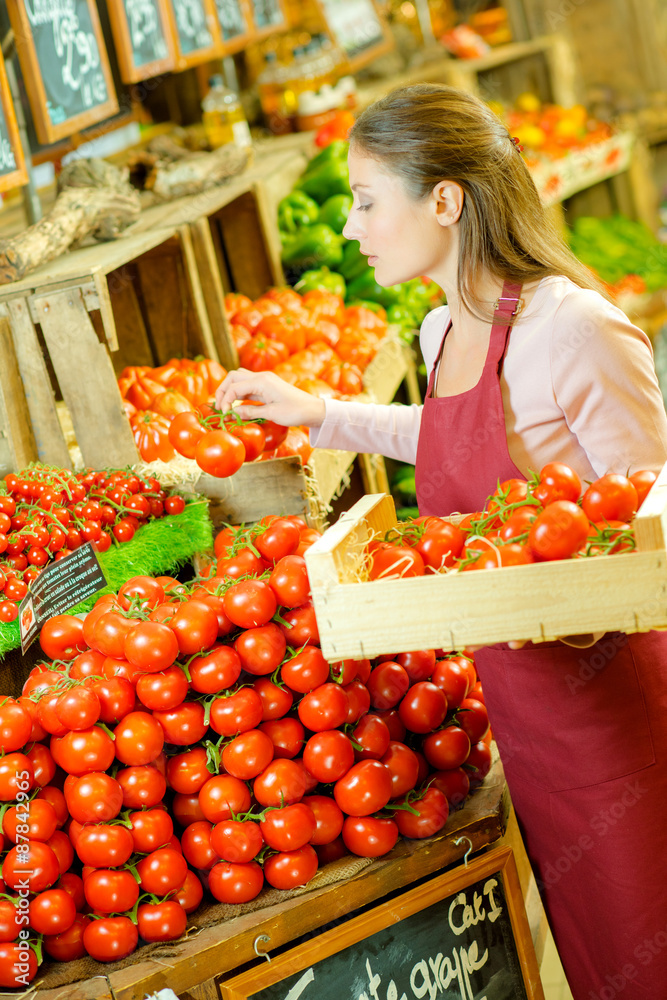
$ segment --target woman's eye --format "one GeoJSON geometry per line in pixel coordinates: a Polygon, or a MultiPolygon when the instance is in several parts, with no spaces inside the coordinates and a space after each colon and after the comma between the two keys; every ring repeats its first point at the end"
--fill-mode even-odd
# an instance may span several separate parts
{"type": "Polygon", "coordinates": [[[370,202],[369,204],[361,205],[358,206],[358,210],[361,211],[367,211],[371,206],[370,202]]]}

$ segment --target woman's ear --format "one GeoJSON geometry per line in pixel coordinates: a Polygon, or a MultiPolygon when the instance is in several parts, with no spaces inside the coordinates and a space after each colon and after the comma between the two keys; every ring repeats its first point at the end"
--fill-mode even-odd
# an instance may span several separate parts
{"type": "Polygon", "coordinates": [[[432,191],[432,197],[435,209],[436,219],[441,226],[448,226],[458,221],[463,207],[464,199],[464,192],[461,186],[453,181],[444,180],[437,183],[432,191]]]}

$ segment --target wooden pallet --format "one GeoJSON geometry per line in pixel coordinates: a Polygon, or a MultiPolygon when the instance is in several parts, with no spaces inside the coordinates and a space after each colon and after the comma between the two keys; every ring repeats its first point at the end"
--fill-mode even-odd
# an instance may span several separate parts
{"type": "Polygon", "coordinates": [[[667,464],[634,521],[638,552],[595,558],[542,563],[461,574],[456,572],[404,579],[357,582],[365,547],[375,532],[383,532],[397,524],[392,497],[381,495],[365,496],[305,553],[323,654],[328,659],[360,658],[423,648],[458,649],[515,640],[547,641],[566,635],[612,631],[636,632],[667,628],[667,464]]]}
{"type": "Polygon", "coordinates": [[[54,988],[48,988],[48,966],[44,967],[46,978],[35,994],[36,1000],[96,1000],[111,995],[117,1000],[142,1000],[147,995],[169,986],[183,1000],[219,1000],[218,982],[223,975],[257,958],[257,939],[271,952],[332,921],[341,919],[363,906],[451,865],[499,840],[505,831],[509,812],[509,803],[501,762],[496,761],[481,787],[471,795],[461,810],[452,814],[443,833],[425,840],[400,840],[390,854],[370,862],[351,879],[337,881],[301,892],[284,900],[201,929],[187,939],[172,943],[154,959],[137,951],[133,965],[116,971],[111,966],[107,985],[98,977],[54,988]]]}

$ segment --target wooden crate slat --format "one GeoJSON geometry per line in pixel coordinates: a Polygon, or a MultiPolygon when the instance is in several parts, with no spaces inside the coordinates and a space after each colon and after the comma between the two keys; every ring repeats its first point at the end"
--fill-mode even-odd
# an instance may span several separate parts
{"type": "Polygon", "coordinates": [[[211,328],[211,333],[220,362],[228,371],[239,366],[238,353],[231,337],[230,326],[224,306],[224,288],[213,242],[210,225],[207,218],[203,217],[193,221],[190,228],[194,255],[211,328]]]}
{"type": "Polygon", "coordinates": [[[220,228],[230,271],[235,290],[247,295],[252,299],[258,298],[269,286],[276,283],[276,277],[268,250],[254,190],[250,190],[241,194],[233,201],[220,208],[213,216],[220,228]]]}
{"type": "Polygon", "coordinates": [[[92,324],[79,289],[57,291],[51,295],[35,296],[35,305],[49,353],[63,396],[71,415],[75,433],[85,463],[95,468],[114,466],[122,467],[137,461],[138,455],[122,403],[109,353],[105,345],[100,343],[92,324]]]}
{"type": "Polygon", "coordinates": [[[71,459],[58,417],[53,389],[42,351],[27,303],[24,299],[9,300],[5,307],[10,321],[15,353],[24,389],[28,412],[26,434],[31,429],[34,438],[38,460],[44,463],[71,469],[71,459]]]}
{"type": "Polygon", "coordinates": [[[4,474],[21,468],[38,458],[37,449],[29,417],[29,412],[13,341],[9,314],[5,309],[0,315],[0,370],[2,374],[0,381],[0,473],[4,474]]]}
{"type": "Polygon", "coordinates": [[[243,464],[235,475],[224,479],[217,479],[202,473],[195,487],[195,491],[209,498],[211,519],[216,527],[224,522],[235,524],[258,521],[269,512],[284,514],[304,514],[308,509],[301,461],[296,455],[263,462],[243,464]]]}
{"type": "Polygon", "coordinates": [[[667,546],[667,465],[665,465],[642,505],[635,519],[634,527],[638,550],[645,551],[665,550],[667,546]]]}
{"type": "Polygon", "coordinates": [[[213,336],[209,317],[198,271],[191,233],[188,225],[181,225],[178,230],[182,253],[183,266],[190,299],[193,305],[195,323],[199,345],[193,354],[201,354],[213,360],[220,360],[213,336]]]}

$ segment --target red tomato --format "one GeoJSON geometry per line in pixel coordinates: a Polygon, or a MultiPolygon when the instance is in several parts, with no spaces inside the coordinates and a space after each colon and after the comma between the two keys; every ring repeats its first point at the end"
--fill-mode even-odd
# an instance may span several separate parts
{"type": "Polygon", "coordinates": [[[180,888],[184,883],[188,868],[185,858],[179,853],[171,848],[159,848],[140,860],[135,867],[139,877],[142,890],[162,897],[180,888]]]}
{"type": "Polygon", "coordinates": [[[239,657],[242,667],[246,672],[257,676],[272,674],[282,662],[286,651],[286,640],[279,626],[272,622],[261,626],[249,628],[239,635],[234,643],[234,647],[239,657]]]}
{"type": "Polygon", "coordinates": [[[370,553],[369,580],[412,577],[424,575],[425,570],[424,561],[418,551],[407,546],[381,542],[370,553]]]}
{"type": "Polygon", "coordinates": [[[444,828],[449,814],[449,807],[445,794],[435,787],[428,787],[419,799],[410,799],[409,805],[418,812],[418,816],[407,810],[398,810],[394,818],[400,832],[403,836],[417,839],[429,837],[434,835],[444,828]]]}
{"type": "Polygon", "coordinates": [[[169,757],[166,769],[166,780],[168,784],[175,792],[187,795],[197,794],[205,782],[212,776],[208,766],[208,757],[205,747],[194,747],[182,753],[169,757]]]}
{"type": "Polygon", "coordinates": [[[356,760],[367,759],[379,759],[383,757],[390,745],[390,734],[387,725],[377,714],[366,714],[359,720],[352,733],[353,743],[358,745],[359,749],[355,747],[354,754],[356,760]]]}
{"type": "Polygon", "coordinates": [[[638,509],[643,503],[651,488],[658,478],[655,472],[648,470],[642,470],[632,474],[629,478],[637,490],[638,500],[638,509]]]}
{"type": "Polygon", "coordinates": [[[11,942],[17,939],[22,928],[23,924],[22,920],[19,922],[20,913],[17,907],[13,901],[8,899],[0,899],[0,943],[4,943],[11,942]]]}
{"type": "Polygon", "coordinates": [[[48,841],[56,831],[57,825],[57,817],[53,807],[47,800],[35,798],[8,809],[4,814],[2,821],[2,831],[12,843],[28,840],[48,841]],[[16,831],[19,824],[22,830],[20,834],[16,831]]]}
{"type": "Polygon", "coordinates": [[[179,902],[175,900],[165,900],[157,903],[144,903],[139,906],[137,912],[137,921],[139,934],[145,942],[159,942],[176,940],[184,934],[187,926],[187,914],[179,902]]]}
{"type": "Polygon", "coordinates": [[[140,853],[149,853],[157,849],[168,845],[173,833],[173,822],[168,812],[162,808],[155,808],[136,811],[129,814],[128,819],[131,825],[131,834],[134,846],[134,850],[140,853]]]}
{"type": "Polygon", "coordinates": [[[0,987],[18,988],[25,992],[26,981],[30,982],[37,975],[38,965],[37,956],[32,948],[26,949],[26,942],[9,942],[0,944],[0,987]]]}
{"type": "Polygon", "coordinates": [[[242,668],[241,661],[236,651],[227,645],[217,645],[191,660],[188,667],[191,679],[191,685],[194,691],[206,694],[214,694],[226,688],[230,688],[239,678],[242,668]]]}
{"type": "Polygon", "coordinates": [[[121,916],[116,916],[90,921],[83,931],[83,944],[87,953],[94,959],[101,962],[110,961],[116,961],[126,957],[134,951],[138,942],[138,928],[129,917],[121,916]]]}
{"type": "Polygon", "coordinates": [[[262,868],[256,862],[240,863],[221,861],[209,871],[208,882],[210,892],[217,900],[227,903],[243,903],[248,902],[256,897],[262,889],[264,882],[264,876],[262,868]]]}
{"type": "Polygon", "coordinates": [[[257,677],[252,686],[260,698],[262,705],[262,722],[279,720],[288,713],[293,704],[293,693],[284,686],[274,683],[265,677],[257,677]]]}
{"type": "Polygon", "coordinates": [[[582,484],[578,474],[568,466],[562,463],[554,462],[544,466],[540,473],[540,483],[533,491],[534,497],[542,503],[545,507],[557,500],[568,500],[576,503],[581,494],[582,484]]]}
{"type": "Polygon", "coordinates": [[[251,804],[250,792],[245,784],[240,780],[230,775],[220,774],[211,777],[203,784],[198,794],[199,804],[204,817],[212,823],[216,823],[232,818],[233,814],[241,814],[247,812],[251,804]]]}
{"type": "Polygon", "coordinates": [[[442,690],[446,697],[448,710],[458,707],[469,692],[470,686],[469,676],[456,658],[437,660],[430,680],[442,690]]]}
{"type": "Polygon", "coordinates": [[[361,857],[379,857],[392,850],[398,839],[399,830],[395,820],[385,817],[361,816],[347,816],[344,821],[342,829],[342,838],[348,850],[361,857]]]}
{"type": "Polygon", "coordinates": [[[268,735],[274,746],[274,757],[291,759],[297,756],[302,750],[306,741],[304,727],[298,719],[288,717],[268,720],[261,723],[259,729],[268,735]]]}
{"type": "Polygon", "coordinates": [[[404,697],[399,706],[398,711],[402,722],[410,731],[422,734],[429,733],[441,725],[447,712],[447,701],[443,691],[430,681],[422,681],[413,685],[404,697]]]}
{"type": "Polygon", "coordinates": [[[229,819],[215,824],[211,832],[211,847],[221,859],[228,862],[245,863],[252,861],[265,845],[259,823],[248,820],[241,821],[229,819]]]}
{"type": "Polygon", "coordinates": [[[468,735],[472,744],[476,743],[483,739],[489,728],[489,723],[488,714],[485,705],[479,700],[472,698],[465,698],[456,714],[456,719],[458,724],[468,735]]]}
{"type": "Polygon", "coordinates": [[[239,439],[243,445],[245,452],[245,461],[250,462],[254,461],[264,450],[266,441],[266,436],[262,426],[254,422],[233,423],[231,422],[227,424],[227,429],[231,435],[239,439]]]}
{"type": "Polygon", "coordinates": [[[279,605],[291,609],[304,605],[310,597],[310,588],[305,561],[302,555],[288,554],[277,560],[274,565],[268,582],[275,595],[279,605]]]}
{"type": "Polygon", "coordinates": [[[208,727],[205,717],[205,708],[200,702],[186,701],[169,710],[154,710],[152,714],[163,730],[165,742],[179,746],[187,746],[198,742],[203,739],[207,731],[208,727]]]}
{"type": "Polygon", "coordinates": [[[392,793],[392,774],[387,766],[376,760],[364,760],[354,765],[334,786],[334,797],[341,810],[348,815],[365,816],[378,811],[388,803],[392,793]]]}
{"type": "Polygon", "coordinates": [[[206,473],[216,478],[225,478],[233,475],[242,466],[246,456],[245,449],[241,440],[229,433],[227,429],[221,428],[205,432],[203,436],[196,444],[194,458],[200,468],[206,473]]]}
{"type": "Polygon", "coordinates": [[[33,893],[38,893],[52,886],[58,878],[60,873],[57,857],[53,850],[46,844],[36,840],[31,840],[11,848],[4,858],[2,873],[3,881],[12,889],[18,891],[27,887],[33,893]]]}
{"type": "Polygon", "coordinates": [[[320,732],[341,726],[346,720],[348,712],[348,702],[347,693],[336,683],[324,683],[305,695],[300,701],[297,709],[300,720],[305,727],[313,732],[320,732]]]}
{"type": "Polygon", "coordinates": [[[407,691],[410,685],[410,678],[405,668],[398,663],[390,660],[381,663],[373,669],[366,684],[371,697],[371,703],[374,708],[381,710],[390,709],[398,704],[407,691]]]}
{"type": "Polygon", "coordinates": [[[55,704],[55,714],[62,724],[69,730],[79,731],[88,728],[96,723],[100,717],[101,709],[99,698],[93,689],[81,685],[72,688],[60,695],[55,704]]]}
{"type": "Polygon", "coordinates": [[[128,632],[124,640],[123,654],[132,665],[145,672],[155,672],[165,670],[173,664],[179,654],[179,645],[174,630],[165,624],[151,621],[142,621],[128,632]]]}
{"type": "Polygon", "coordinates": [[[205,428],[200,422],[198,415],[193,412],[186,411],[178,414],[171,420],[168,433],[169,442],[178,453],[190,459],[194,459],[198,443],[204,437],[205,428]]]}
{"type": "Polygon", "coordinates": [[[60,737],[52,736],[50,743],[50,750],[55,762],[67,772],[79,776],[97,771],[106,771],[112,764],[117,746],[99,726],[93,726],[88,729],[77,732],[69,732],[60,737]]]}
{"type": "Polygon", "coordinates": [[[438,770],[447,770],[460,767],[466,760],[470,751],[471,741],[466,731],[459,726],[449,725],[425,736],[422,745],[422,750],[427,760],[432,767],[438,770]]]}
{"type": "Polygon", "coordinates": [[[260,823],[260,830],[267,845],[275,850],[282,851],[295,851],[309,843],[316,830],[316,822],[315,817],[310,807],[302,802],[298,802],[276,809],[267,810],[263,819],[260,823]]]}
{"type": "Polygon", "coordinates": [[[285,518],[277,518],[270,523],[263,532],[257,535],[254,542],[256,547],[264,559],[274,566],[281,559],[294,553],[299,545],[300,531],[297,525],[285,518]]]}
{"type": "Polygon", "coordinates": [[[630,521],[638,509],[639,503],[637,491],[633,483],[625,476],[613,474],[608,474],[598,479],[589,486],[582,499],[582,505],[583,511],[591,522],[608,521],[630,521]]]}
{"type": "Polygon", "coordinates": [[[589,527],[588,517],[584,510],[568,500],[557,500],[549,505],[534,521],[529,531],[529,544],[532,551],[537,558],[544,560],[568,558],[580,549],[586,540],[589,527]]]}
{"type": "Polygon", "coordinates": [[[471,788],[477,787],[483,780],[490,771],[492,763],[492,755],[490,747],[484,742],[480,741],[473,744],[466,762],[466,767],[472,769],[468,771],[471,788]]]}
{"type": "Polygon", "coordinates": [[[453,769],[433,772],[429,777],[428,783],[444,793],[451,808],[457,807],[463,803],[470,790],[470,781],[467,773],[461,766],[453,769]]]}
{"type": "Polygon", "coordinates": [[[189,824],[183,832],[180,839],[184,857],[191,866],[201,871],[208,870],[221,859],[211,844],[211,837],[213,826],[209,821],[203,820],[189,824]]]}
{"type": "Polygon", "coordinates": [[[82,863],[96,868],[119,867],[125,865],[135,849],[132,833],[125,826],[96,823],[97,824],[85,824],[79,832],[76,841],[76,852],[82,863]]]}
{"type": "Polygon", "coordinates": [[[158,672],[144,674],[138,678],[136,686],[136,693],[143,706],[151,710],[164,711],[171,710],[182,704],[188,692],[189,688],[187,677],[179,665],[175,664],[168,668],[158,672]]]}
{"type": "Polygon", "coordinates": [[[222,753],[222,764],[227,773],[245,782],[254,779],[266,768],[273,758],[274,754],[274,746],[269,736],[256,728],[242,733],[226,745],[222,753]]]}
{"type": "Polygon", "coordinates": [[[297,762],[289,759],[274,759],[253,782],[253,793],[258,803],[263,807],[272,806],[279,807],[301,801],[305,793],[307,781],[304,771],[297,762]]]}
{"type": "Polygon", "coordinates": [[[370,710],[370,695],[366,686],[362,681],[358,678],[343,687],[348,699],[348,713],[345,721],[350,724],[354,724],[370,710]]]}
{"type": "Polygon", "coordinates": [[[198,909],[203,897],[203,887],[196,874],[192,871],[188,870],[185,881],[182,887],[174,894],[173,898],[180,903],[187,915],[193,913],[198,909]]]}
{"type": "Polygon", "coordinates": [[[418,681],[425,681],[430,678],[435,666],[435,651],[431,649],[400,653],[396,657],[396,662],[400,664],[407,673],[412,684],[418,681]]]}
{"type": "Polygon", "coordinates": [[[262,718],[262,702],[254,689],[247,687],[241,687],[214,699],[210,707],[210,725],[218,734],[226,736],[233,736],[246,731],[257,728],[262,718]]]}
{"type": "Polygon", "coordinates": [[[4,753],[9,753],[20,749],[29,741],[32,729],[32,718],[28,711],[12,698],[5,698],[0,705],[0,745],[4,753]]]}
{"type": "Polygon", "coordinates": [[[313,645],[307,645],[294,656],[282,664],[280,674],[282,682],[295,692],[305,694],[327,682],[329,678],[329,665],[318,647],[313,645]]]}
{"type": "Polygon", "coordinates": [[[154,765],[132,766],[119,770],[116,775],[116,779],[121,786],[123,797],[123,806],[127,808],[138,809],[142,807],[150,807],[162,801],[166,788],[166,781],[164,776],[157,767],[154,765]]]}
{"type": "Polygon", "coordinates": [[[281,852],[267,857],[264,863],[264,876],[269,884],[279,889],[292,889],[298,886],[306,885],[316,873],[318,866],[318,858],[314,849],[310,844],[306,844],[298,850],[281,852]]]}
{"type": "MultiPolygon", "coordinates": [[[[39,641],[44,654],[53,660],[72,660],[87,647],[87,643],[84,637],[83,621],[73,615],[61,614],[51,618],[41,627],[39,641]]],[[[10,596],[5,588],[5,596],[10,596]]]]}
{"type": "Polygon", "coordinates": [[[314,815],[316,823],[315,831],[310,839],[310,843],[317,846],[331,843],[338,838],[341,832],[344,820],[344,815],[334,799],[325,795],[313,795],[305,797],[302,801],[309,806],[314,815]]]}
{"type": "Polygon", "coordinates": [[[289,644],[294,648],[298,648],[305,644],[319,644],[319,634],[314,609],[311,601],[299,607],[282,611],[281,616],[288,624],[280,626],[289,644]]]}
{"type": "Polygon", "coordinates": [[[444,521],[434,519],[426,528],[423,535],[414,547],[422,558],[425,568],[435,571],[451,566],[459,556],[463,547],[465,536],[459,527],[444,521]]]}
{"type": "Polygon", "coordinates": [[[354,763],[355,755],[353,745],[348,737],[339,730],[335,729],[316,733],[308,740],[303,750],[303,762],[308,771],[320,782],[325,783],[334,782],[343,777],[354,763]]]}
{"type": "Polygon", "coordinates": [[[214,610],[202,601],[190,599],[181,604],[173,618],[169,622],[169,626],[174,632],[176,636],[180,653],[188,656],[210,648],[216,641],[218,634],[218,620],[214,610]]]}
{"type": "Polygon", "coordinates": [[[91,772],[67,782],[64,789],[65,800],[70,814],[76,820],[81,823],[105,822],[114,819],[119,813],[123,804],[123,794],[121,785],[117,780],[103,772],[91,772]]]}
{"type": "Polygon", "coordinates": [[[137,711],[128,714],[119,722],[114,732],[115,740],[115,756],[123,763],[129,765],[141,765],[150,764],[161,753],[165,740],[164,733],[159,721],[147,712],[137,711]]]}
{"type": "Polygon", "coordinates": [[[277,609],[277,604],[275,596],[269,585],[257,579],[247,579],[234,584],[226,591],[223,600],[224,611],[232,622],[242,628],[247,629],[265,625],[270,621],[277,609]]]}
{"type": "Polygon", "coordinates": [[[416,753],[404,744],[398,741],[390,741],[387,749],[381,759],[382,763],[390,769],[392,784],[392,798],[396,798],[405,794],[416,786],[419,776],[419,761],[416,753]]]}

